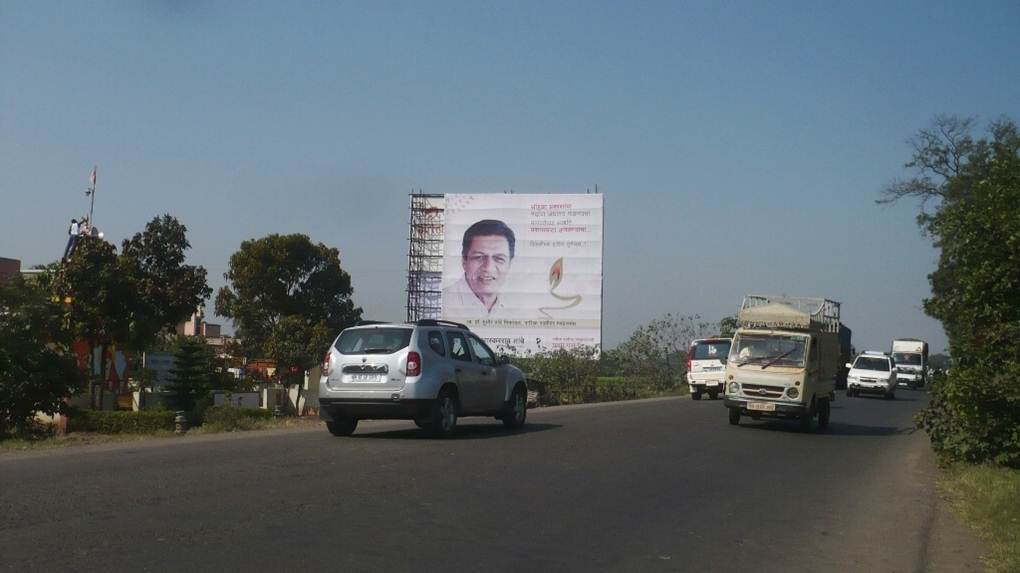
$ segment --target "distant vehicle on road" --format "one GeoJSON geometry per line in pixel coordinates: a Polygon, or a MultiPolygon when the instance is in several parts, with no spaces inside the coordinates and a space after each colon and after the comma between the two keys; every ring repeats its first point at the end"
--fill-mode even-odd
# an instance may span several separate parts
{"type": "Polygon", "coordinates": [[[867,351],[856,357],[852,364],[845,364],[849,368],[848,383],[846,394],[848,398],[865,394],[880,394],[889,399],[894,399],[897,382],[897,370],[895,361],[883,352],[867,351]]]}
{"type": "Polygon", "coordinates": [[[891,355],[896,364],[899,383],[907,385],[911,389],[924,386],[928,380],[928,344],[924,340],[909,338],[893,339],[891,346],[891,355]]]}
{"type": "Polygon", "coordinates": [[[822,432],[827,428],[836,384],[843,367],[841,343],[840,303],[827,299],[747,295],[737,316],[738,325],[725,369],[727,386],[724,404],[728,408],[730,424],[739,424],[741,416],[798,419],[802,430],[809,431],[814,418],[818,417],[818,427],[822,432]]]}
{"type": "Polygon", "coordinates": [[[693,341],[688,351],[687,364],[687,378],[691,398],[699,401],[706,392],[711,400],[716,400],[724,390],[725,366],[732,342],[732,338],[708,338],[693,341]]]}
{"type": "Polygon", "coordinates": [[[412,324],[390,323],[364,323],[341,332],[324,356],[319,392],[320,417],[334,436],[346,436],[354,433],[360,419],[411,419],[420,427],[441,437],[454,436],[458,419],[465,416],[494,416],[510,428],[519,428],[525,424],[527,413],[527,388],[525,375],[504,356],[497,357],[487,344],[462,324],[435,320],[422,320],[412,324]]]}

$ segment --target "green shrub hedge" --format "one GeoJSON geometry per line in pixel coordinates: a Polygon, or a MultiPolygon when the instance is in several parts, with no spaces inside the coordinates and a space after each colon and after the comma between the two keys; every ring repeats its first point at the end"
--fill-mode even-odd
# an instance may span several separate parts
{"type": "Polygon", "coordinates": [[[958,460],[973,463],[990,462],[1020,470],[1020,363],[1011,364],[954,366],[949,375],[938,375],[931,385],[929,406],[917,415],[916,420],[929,434],[934,450],[944,462],[958,460]]]}
{"type": "Polygon", "coordinates": [[[205,410],[203,418],[205,427],[211,430],[228,431],[253,429],[264,426],[272,418],[272,414],[269,410],[240,408],[232,406],[211,406],[205,410]]]}
{"type": "Polygon", "coordinates": [[[93,432],[107,434],[140,434],[174,430],[175,413],[171,411],[142,411],[138,412],[120,411],[95,411],[86,410],[72,412],[69,418],[69,432],[93,432]]]}

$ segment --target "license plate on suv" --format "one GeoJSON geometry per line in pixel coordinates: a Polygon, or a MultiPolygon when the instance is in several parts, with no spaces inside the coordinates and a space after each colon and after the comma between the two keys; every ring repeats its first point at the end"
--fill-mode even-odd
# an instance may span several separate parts
{"type": "Polygon", "coordinates": [[[358,374],[350,374],[352,384],[353,383],[377,383],[382,381],[381,376],[382,375],[376,374],[356,373],[358,374]]]}
{"type": "Polygon", "coordinates": [[[746,405],[748,410],[759,411],[771,412],[775,411],[775,404],[766,402],[750,402],[746,405]]]}

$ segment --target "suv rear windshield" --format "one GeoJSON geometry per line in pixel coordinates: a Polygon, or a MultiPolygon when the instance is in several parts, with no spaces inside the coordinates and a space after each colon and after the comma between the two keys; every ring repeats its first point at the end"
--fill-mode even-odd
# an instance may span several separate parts
{"type": "Polygon", "coordinates": [[[863,357],[858,359],[854,365],[855,369],[878,371],[889,371],[889,363],[887,359],[878,357],[873,358],[863,357]]]}
{"type": "Polygon", "coordinates": [[[347,330],[342,332],[335,345],[336,349],[342,354],[390,354],[407,347],[411,338],[412,330],[405,328],[374,328],[370,329],[363,329],[347,330]]]}
{"type": "Polygon", "coordinates": [[[729,353],[731,342],[728,340],[715,340],[711,341],[704,341],[696,343],[692,359],[697,360],[716,359],[725,361],[729,353]]]}

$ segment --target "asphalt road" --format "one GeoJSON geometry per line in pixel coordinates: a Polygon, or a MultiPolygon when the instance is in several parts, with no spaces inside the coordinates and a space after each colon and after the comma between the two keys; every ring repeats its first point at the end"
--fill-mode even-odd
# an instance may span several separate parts
{"type": "Polygon", "coordinates": [[[938,569],[931,545],[938,512],[933,487],[934,467],[924,433],[913,429],[911,417],[926,399],[925,393],[902,390],[896,400],[838,397],[828,434],[801,434],[794,423],[745,421],[733,428],[720,401],[670,399],[532,410],[524,433],[508,433],[493,419],[465,419],[457,440],[426,439],[410,422],[368,422],[352,438],[334,438],[323,429],[190,437],[0,456],[0,570],[274,571],[318,568],[349,571],[925,571],[938,569]]]}

